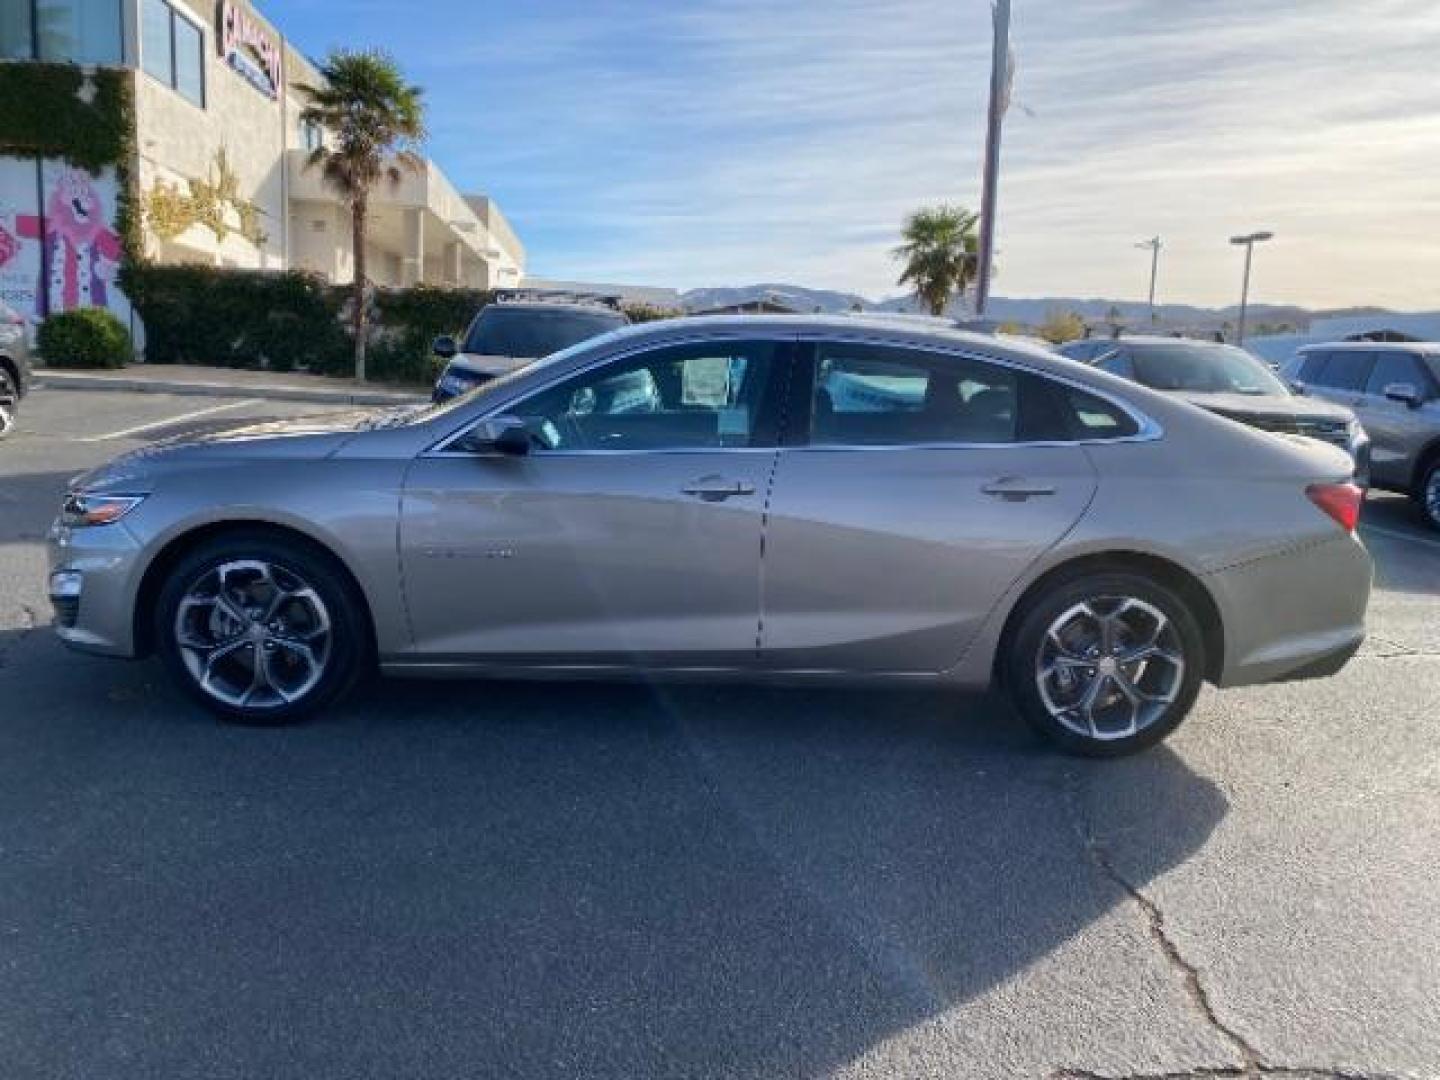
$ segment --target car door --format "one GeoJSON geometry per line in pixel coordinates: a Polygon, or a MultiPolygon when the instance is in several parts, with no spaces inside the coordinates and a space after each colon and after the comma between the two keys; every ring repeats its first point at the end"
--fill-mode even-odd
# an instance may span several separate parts
{"type": "Polygon", "coordinates": [[[1377,481],[1404,487],[1410,482],[1412,469],[1421,450],[1440,430],[1440,390],[1419,356],[1399,350],[1375,350],[1368,381],[1354,408],[1371,441],[1371,473],[1377,481]],[[1386,388],[1410,386],[1418,396],[1415,404],[1390,399],[1385,395],[1386,388]]]}
{"type": "Polygon", "coordinates": [[[503,410],[524,423],[533,449],[521,457],[465,448],[466,439],[454,440],[416,459],[405,483],[400,542],[407,603],[416,655],[420,657],[547,665],[746,666],[754,661],[758,628],[758,586],[764,501],[776,454],[780,393],[792,346],[785,341],[729,339],[650,347],[564,378],[503,410]]]}
{"type": "Polygon", "coordinates": [[[825,340],[812,345],[794,375],[790,412],[795,433],[779,453],[767,528],[762,591],[762,664],[777,669],[934,672],[953,667],[1007,587],[1078,521],[1093,497],[1097,477],[1081,445],[1061,432],[1050,380],[1001,363],[920,348],[855,341],[825,340]]]}

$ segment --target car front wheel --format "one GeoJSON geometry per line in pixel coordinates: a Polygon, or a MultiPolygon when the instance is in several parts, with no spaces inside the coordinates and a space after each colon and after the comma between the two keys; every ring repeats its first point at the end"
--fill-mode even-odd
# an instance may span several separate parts
{"type": "Polygon", "coordinates": [[[1022,613],[1006,659],[1008,687],[1018,710],[1036,731],[1068,751],[1089,756],[1121,756],[1158,743],[1179,725],[1194,703],[1205,671],[1204,641],[1197,620],[1173,591],[1141,575],[1107,572],[1086,575],[1058,583],[1033,599],[1022,613]]]}
{"type": "Polygon", "coordinates": [[[11,433],[15,425],[19,394],[14,378],[4,367],[0,365],[0,439],[11,433]]]}
{"type": "Polygon", "coordinates": [[[272,725],[295,721],[333,701],[349,689],[361,671],[366,653],[362,612],[353,588],[329,558],[305,545],[262,534],[238,534],[205,543],[179,561],[161,589],[154,631],[160,654],[174,677],[200,702],[226,719],[242,723],[272,725]]]}

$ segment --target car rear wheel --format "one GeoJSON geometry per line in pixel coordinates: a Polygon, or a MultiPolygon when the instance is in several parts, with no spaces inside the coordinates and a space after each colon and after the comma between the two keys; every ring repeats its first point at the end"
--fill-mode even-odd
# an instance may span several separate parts
{"type": "Polygon", "coordinates": [[[1422,479],[1416,495],[1416,502],[1432,528],[1440,529],[1440,458],[1431,463],[1422,479]]]}
{"type": "Polygon", "coordinates": [[[15,425],[19,394],[14,378],[8,370],[0,365],[0,439],[11,433],[15,425]]]}
{"type": "Polygon", "coordinates": [[[155,637],[162,657],[174,678],[205,706],[228,720],[260,726],[295,722],[334,701],[351,687],[362,669],[366,653],[362,610],[352,587],[330,559],[306,546],[270,536],[238,534],[207,542],[179,561],[162,588],[156,612],[155,637]]]}
{"type": "Polygon", "coordinates": [[[1020,617],[1006,660],[1008,685],[1017,708],[1034,729],[1069,752],[1090,756],[1121,756],[1158,743],[1179,725],[1194,703],[1205,671],[1204,640],[1198,623],[1183,601],[1169,589],[1139,574],[1109,572],[1090,574],[1058,583],[1030,602],[1020,617]]]}

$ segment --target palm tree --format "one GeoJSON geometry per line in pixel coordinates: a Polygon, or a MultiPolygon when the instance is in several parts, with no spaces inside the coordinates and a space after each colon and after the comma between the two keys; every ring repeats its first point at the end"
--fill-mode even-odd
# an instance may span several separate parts
{"type": "Polygon", "coordinates": [[[935,317],[943,314],[952,296],[963,293],[977,269],[978,237],[976,231],[978,216],[959,206],[941,205],[915,211],[906,219],[903,230],[904,243],[894,249],[893,256],[905,264],[897,283],[913,285],[917,296],[935,317]]]}
{"type": "Polygon", "coordinates": [[[365,292],[366,280],[365,244],[371,192],[382,182],[397,186],[404,172],[423,169],[423,159],[417,151],[424,136],[424,112],[421,88],[406,83],[395,61],[382,50],[332,50],[319,69],[324,83],[320,87],[296,86],[306,102],[300,120],[326,132],[325,143],[310,153],[305,167],[320,169],[326,181],[345,199],[351,209],[354,264],[353,297],[353,322],[356,378],[364,381],[368,314],[365,292]]]}

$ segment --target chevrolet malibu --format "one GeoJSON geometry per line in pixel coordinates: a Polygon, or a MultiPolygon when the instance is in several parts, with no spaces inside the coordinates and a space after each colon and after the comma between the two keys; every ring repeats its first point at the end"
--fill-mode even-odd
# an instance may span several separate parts
{"type": "Polygon", "coordinates": [[[1004,688],[1025,720],[1069,751],[1114,756],[1158,742],[1182,721],[1204,680],[1225,687],[1333,674],[1360,646],[1372,564],[1354,534],[1360,499],[1345,452],[1316,441],[1247,429],[1177,399],[1038,350],[960,331],[857,319],[784,316],[676,320],[623,329],[564,351],[440,406],[256,427],[143,449],[76,479],[52,532],[50,588],[60,637],[80,650],[127,658],[156,653],[187,692],[227,719],[265,724],[292,720],[336,702],[369,668],[411,676],[720,678],[1004,688]]]}

